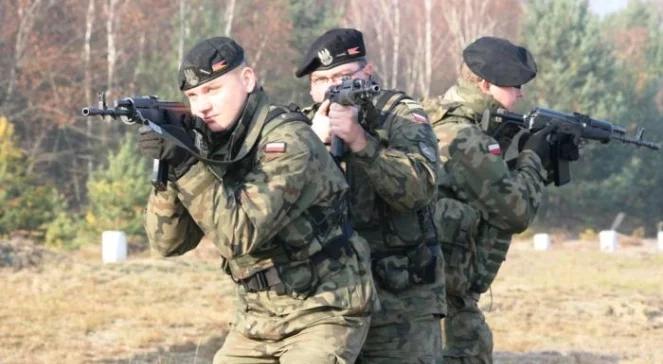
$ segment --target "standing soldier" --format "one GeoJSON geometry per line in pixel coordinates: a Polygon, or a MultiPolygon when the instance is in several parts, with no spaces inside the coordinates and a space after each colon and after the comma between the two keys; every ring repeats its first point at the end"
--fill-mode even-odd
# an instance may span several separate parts
{"type": "Polygon", "coordinates": [[[440,104],[430,112],[438,139],[441,162],[438,178],[440,186],[436,211],[436,222],[446,261],[447,294],[448,312],[445,322],[445,363],[492,363],[492,334],[478,305],[479,296],[488,289],[507,253],[512,234],[523,231],[532,220],[539,206],[546,176],[545,166],[549,158],[549,149],[546,138],[552,129],[545,128],[530,136],[520,131],[482,117],[484,111],[499,108],[511,109],[522,96],[521,86],[536,76],[536,65],[532,56],[526,49],[499,38],[483,37],[468,46],[463,52],[464,61],[457,84],[447,91],[440,104]]]}
{"type": "Polygon", "coordinates": [[[330,86],[338,85],[345,79],[372,81],[373,65],[365,59],[366,53],[362,33],[354,29],[332,29],[314,41],[296,73],[296,77],[309,76],[310,94],[315,104],[304,110],[312,120],[312,127],[321,140],[329,143],[332,136],[340,138],[349,149],[341,159],[350,187],[350,213],[352,225],[360,235],[368,240],[372,256],[372,269],[377,288],[382,310],[373,315],[368,337],[358,363],[434,363],[441,352],[441,333],[439,319],[445,312],[444,265],[432,218],[436,189],[437,156],[435,135],[421,106],[403,93],[396,91],[382,91],[373,99],[373,103],[360,109],[355,106],[345,106],[325,100],[325,95],[330,86]]]}
{"type": "Polygon", "coordinates": [[[349,229],[344,201],[348,186],[326,149],[310,129],[301,113],[270,105],[267,96],[257,84],[254,70],[245,63],[243,49],[230,38],[218,37],[201,41],[185,55],[179,70],[180,88],[187,97],[196,120],[191,127],[202,155],[215,163],[200,162],[169,141],[165,141],[152,132],[141,131],[140,146],[146,156],[168,162],[171,169],[167,190],[151,193],[147,207],[145,226],[152,248],[163,256],[180,255],[197,246],[203,236],[207,236],[220,250],[224,269],[236,284],[238,307],[235,322],[222,347],[215,356],[214,363],[353,363],[369,328],[374,289],[367,266],[369,253],[366,243],[349,229]]]}

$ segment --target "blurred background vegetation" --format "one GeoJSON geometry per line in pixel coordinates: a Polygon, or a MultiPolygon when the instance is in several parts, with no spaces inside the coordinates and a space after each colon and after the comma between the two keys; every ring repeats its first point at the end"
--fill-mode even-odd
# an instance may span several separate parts
{"type": "MultiPolygon", "coordinates": [[[[179,59],[197,40],[214,35],[231,35],[245,47],[249,63],[256,67],[262,83],[275,102],[308,104],[307,81],[294,78],[294,71],[311,41],[330,27],[351,26],[363,31],[371,60],[375,63],[383,87],[401,89],[418,98],[439,96],[455,81],[462,48],[481,35],[503,36],[530,48],[539,66],[539,76],[524,89],[527,97],[520,112],[539,106],[583,113],[633,129],[638,125],[647,128],[649,137],[663,142],[663,1],[630,0],[627,6],[603,16],[592,12],[587,1],[577,0],[466,0],[358,0],[283,0],[182,0],[167,2],[152,0],[17,0],[0,2],[0,147],[0,237],[21,232],[55,247],[72,248],[98,240],[102,230],[121,229],[140,241],[142,234],[142,212],[150,189],[147,163],[136,150],[134,129],[121,124],[80,117],[80,107],[96,103],[97,92],[106,91],[109,100],[129,95],[158,95],[164,99],[184,101],[175,81],[179,59]]],[[[613,143],[608,145],[586,144],[580,160],[572,165],[573,182],[561,188],[551,187],[533,229],[562,229],[574,234],[608,228],[619,211],[627,214],[621,232],[652,235],[663,216],[663,154],[613,143]]]]}

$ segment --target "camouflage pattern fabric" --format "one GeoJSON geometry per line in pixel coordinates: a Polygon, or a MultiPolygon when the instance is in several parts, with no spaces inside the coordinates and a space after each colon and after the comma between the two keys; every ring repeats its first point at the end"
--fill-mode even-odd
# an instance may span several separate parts
{"type": "Polygon", "coordinates": [[[446,269],[445,273],[447,297],[451,295],[463,295],[469,292],[476,277],[476,239],[480,217],[479,211],[466,203],[450,198],[442,197],[437,202],[435,212],[435,221],[445,260],[446,269]]]}
{"type": "MultiPolygon", "coordinates": [[[[348,185],[323,145],[309,127],[302,121],[280,122],[277,127],[268,127],[279,120],[269,121],[256,137],[255,127],[265,124],[270,106],[263,92],[253,93],[238,123],[245,126],[245,134],[238,140],[255,141],[255,145],[218,149],[228,151],[252,150],[241,162],[223,168],[197,163],[175,183],[170,183],[166,191],[152,193],[148,201],[145,224],[147,234],[153,250],[163,256],[179,255],[195,247],[204,235],[214,242],[234,280],[248,279],[262,272],[278,272],[279,285],[262,290],[251,290],[241,283],[236,286],[238,304],[233,333],[251,339],[259,348],[266,341],[273,343],[299,335],[318,324],[336,325],[354,340],[364,336],[365,324],[350,325],[347,321],[367,322],[376,296],[370,273],[370,252],[365,240],[353,233],[347,245],[313,264],[311,257],[325,254],[327,247],[344,235],[341,226],[345,217],[344,203],[348,185]]],[[[325,341],[329,338],[317,336],[309,340],[325,341]]],[[[361,343],[353,342],[349,352],[357,351],[351,348],[361,343]]],[[[313,330],[310,335],[321,332],[313,330]]]]}
{"type": "Polygon", "coordinates": [[[354,363],[366,338],[370,321],[370,317],[332,317],[321,320],[293,335],[278,341],[257,340],[249,338],[236,331],[231,331],[226,338],[223,348],[217,352],[213,360],[213,364],[242,364],[271,363],[275,364],[328,363],[350,364],[354,363]]]}
{"type": "MultiPolygon", "coordinates": [[[[436,189],[437,152],[435,135],[420,104],[406,97],[399,101],[380,125],[381,120],[365,119],[361,123],[368,132],[368,144],[364,150],[346,156],[344,162],[347,180],[350,185],[350,208],[352,225],[369,243],[373,260],[373,271],[382,310],[373,314],[369,336],[362,352],[361,363],[384,362],[383,349],[391,343],[398,343],[389,353],[394,362],[407,363],[416,358],[433,358],[440,353],[440,331],[439,318],[446,313],[444,264],[432,219],[436,189]],[[427,335],[413,334],[422,327],[427,327],[427,335]]],[[[305,109],[312,119],[317,106],[305,109]]],[[[390,91],[382,91],[377,100],[390,91]]]]}
{"type": "Polygon", "coordinates": [[[529,150],[518,154],[511,170],[504,159],[504,152],[510,148],[505,139],[496,140],[485,132],[492,127],[480,125],[483,110],[497,108],[497,102],[491,97],[484,95],[476,86],[460,79],[458,84],[450,89],[442,99],[425,103],[437,137],[441,163],[438,173],[439,188],[435,219],[446,261],[447,293],[449,312],[445,322],[445,361],[464,363],[492,363],[492,335],[477,304],[480,294],[488,289],[506,256],[510,244],[511,234],[524,230],[533,219],[540,204],[546,173],[538,156],[529,150]]]}
{"type": "Polygon", "coordinates": [[[448,313],[444,320],[445,345],[444,358],[444,364],[488,364],[492,363],[493,342],[492,333],[486,322],[485,318],[478,306],[479,294],[472,294],[461,297],[455,296],[448,296],[448,313]]]}
{"type": "Polygon", "coordinates": [[[372,324],[364,347],[357,360],[357,364],[373,363],[390,364],[414,364],[441,363],[442,342],[439,317],[425,314],[422,315],[392,316],[390,321],[382,320],[381,324],[372,324]]]}

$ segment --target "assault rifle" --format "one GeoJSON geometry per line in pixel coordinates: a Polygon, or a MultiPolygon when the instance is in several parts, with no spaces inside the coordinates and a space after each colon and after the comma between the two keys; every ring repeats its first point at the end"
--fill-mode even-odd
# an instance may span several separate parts
{"type": "MultiPolygon", "coordinates": [[[[325,99],[329,99],[332,103],[336,103],[346,106],[355,105],[365,107],[372,107],[372,98],[380,92],[380,87],[376,84],[370,81],[366,81],[361,79],[356,79],[344,78],[340,84],[330,87],[326,92],[325,99]]],[[[333,136],[331,142],[331,154],[337,159],[342,157],[345,152],[345,147],[343,141],[336,136],[333,136]]]]}
{"type": "MultiPolygon", "coordinates": [[[[152,130],[163,137],[167,137],[186,149],[190,149],[193,144],[192,138],[183,128],[187,121],[192,119],[188,106],[183,103],[168,101],[161,101],[155,96],[128,97],[117,100],[114,107],[110,108],[106,105],[105,94],[100,93],[98,107],[86,107],[81,110],[83,117],[99,116],[119,120],[129,125],[136,124],[146,125],[152,130]]],[[[156,190],[165,190],[167,181],[168,167],[166,162],[154,159],[151,180],[156,190]]]]}
{"type": "Polygon", "coordinates": [[[555,128],[548,141],[551,147],[551,160],[552,164],[549,168],[556,186],[564,185],[570,181],[569,162],[579,159],[578,148],[582,140],[595,140],[605,143],[615,140],[628,144],[645,147],[654,150],[659,150],[660,146],[656,143],[644,140],[644,129],[639,127],[634,136],[628,136],[625,128],[605,121],[590,118],[588,115],[577,113],[570,114],[542,108],[536,108],[529,113],[524,115],[500,109],[490,115],[491,119],[501,124],[514,124],[522,128],[528,129],[531,134],[550,125],[555,128]]]}

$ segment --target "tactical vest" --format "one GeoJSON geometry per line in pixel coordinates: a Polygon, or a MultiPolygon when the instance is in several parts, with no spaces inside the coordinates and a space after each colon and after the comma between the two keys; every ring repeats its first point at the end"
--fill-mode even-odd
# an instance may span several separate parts
{"type": "MultiPolygon", "coordinates": [[[[304,213],[281,230],[271,241],[264,244],[263,248],[251,253],[228,259],[222,258],[222,269],[228,273],[234,281],[248,291],[253,292],[271,289],[280,294],[289,293],[304,299],[310,294],[317,283],[314,267],[326,259],[338,259],[342,253],[352,254],[348,241],[352,231],[348,223],[346,206],[340,200],[335,210],[330,213],[328,208],[324,209],[313,206],[303,207],[304,213]],[[311,237],[298,240],[289,239],[291,233],[311,230],[311,237]]],[[[269,111],[259,136],[251,150],[245,157],[233,164],[231,169],[209,164],[208,168],[231,189],[236,188],[240,185],[245,175],[255,167],[257,150],[260,140],[278,127],[290,122],[306,122],[305,116],[298,111],[291,108],[276,106],[269,111]]]]}
{"type": "MultiPolygon", "coordinates": [[[[436,220],[440,222],[438,226],[443,251],[447,260],[447,289],[451,294],[462,295],[468,292],[482,293],[486,292],[494,280],[502,264],[506,258],[512,235],[493,226],[479,215],[476,210],[469,205],[468,197],[462,190],[462,186],[456,186],[452,178],[441,167],[438,175],[439,191],[436,220]]],[[[467,114],[453,112],[463,105],[459,101],[441,104],[441,120],[446,116],[460,117],[474,124],[478,123],[467,114]]],[[[485,133],[495,127],[484,119],[480,124],[485,133]]],[[[499,138],[498,143],[510,143],[514,139],[513,135],[508,135],[509,138],[499,138]]],[[[504,145],[502,150],[511,150],[510,145],[504,145]]]]}
{"type": "MultiPolygon", "coordinates": [[[[365,225],[353,214],[353,226],[370,241],[378,240],[384,242],[384,246],[380,249],[372,246],[373,273],[380,286],[393,292],[401,291],[415,284],[433,283],[436,278],[435,271],[436,261],[441,253],[433,219],[433,205],[427,206],[417,211],[396,211],[374,191],[374,208],[378,215],[378,219],[374,218],[365,225]]],[[[378,114],[364,115],[364,128],[371,134],[375,136],[382,145],[388,145],[389,139],[389,130],[385,129],[392,121],[395,116],[394,110],[400,103],[411,99],[403,93],[398,91],[386,90],[376,97],[374,111],[378,114]]]]}

